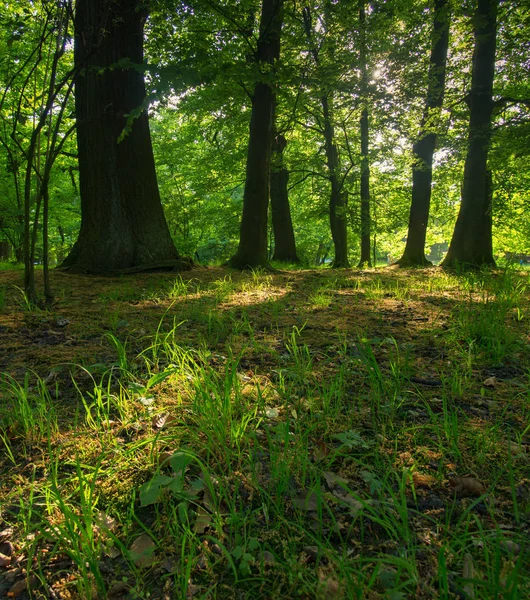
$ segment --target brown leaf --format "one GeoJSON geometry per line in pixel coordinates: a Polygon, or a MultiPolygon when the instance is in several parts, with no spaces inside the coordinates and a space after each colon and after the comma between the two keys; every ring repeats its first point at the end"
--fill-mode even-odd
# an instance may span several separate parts
{"type": "Polygon", "coordinates": [[[167,426],[176,421],[176,417],[168,413],[163,413],[158,415],[154,415],[152,419],[152,427],[155,429],[162,429],[167,426]]]}
{"type": "Polygon", "coordinates": [[[7,556],[1,553],[0,554],[0,567],[5,567],[10,565],[12,560],[12,558],[11,556],[7,556]]]}
{"type": "Polygon", "coordinates": [[[483,383],[483,384],[485,387],[494,388],[496,387],[497,381],[496,377],[488,377],[483,383]]]}
{"type": "Polygon", "coordinates": [[[510,540],[505,540],[500,543],[500,547],[507,552],[516,556],[520,553],[520,545],[510,540]]]}
{"type": "Polygon", "coordinates": [[[323,473],[329,489],[331,490],[336,487],[339,487],[348,483],[347,479],[343,478],[332,472],[327,471],[323,473]]]}
{"type": "Polygon", "coordinates": [[[38,579],[34,576],[30,576],[29,580],[26,578],[19,581],[14,584],[7,593],[7,597],[12,597],[14,598],[22,594],[28,587],[33,588],[38,584],[38,579]]]}
{"type": "Polygon", "coordinates": [[[335,579],[330,575],[328,575],[320,568],[318,572],[319,583],[316,596],[320,600],[334,600],[343,597],[343,590],[339,581],[335,579]]]}
{"type": "Polygon", "coordinates": [[[317,511],[319,504],[319,496],[315,492],[311,491],[306,494],[297,496],[292,498],[293,505],[297,508],[308,511],[317,511]]]}
{"type": "Polygon", "coordinates": [[[450,485],[454,488],[454,492],[460,496],[478,496],[483,495],[485,491],[484,487],[481,482],[474,478],[468,477],[454,477],[449,481],[450,485]]]}
{"type": "Polygon", "coordinates": [[[101,530],[108,532],[112,532],[116,529],[117,525],[117,521],[113,518],[107,515],[106,512],[101,510],[97,514],[95,521],[96,523],[96,527],[101,530]]]}
{"type": "Polygon", "coordinates": [[[131,589],[131,585],[125,582],[121,581],[122,582],[117,582],[113,584],[107,593],[107,598],[113,598],[126,597],[131,589]]]}
{"type": "Polygon", "coordinates": [[[337,499],[348,506],[352,516],[356,516],[364,507],[364,504],[349,494],[335,490],[333,490],[332,493],[337,499]]]}
{"type": "Polygon", "coordinates": [[[423,474],[416,471],[415,470],[412,474],[413,481],[416,488],[429,488],[433,487],[436,483],[436,479],[432,476],[427,474],[423,474]]]}
{"type": "Polygon", "coordinates": [[[0,544],[0,553],[5,555],[6,556],[11,557],[14,553],[14,548],[13,544],[9,541],[6,541],[0,544]]]}
{"type": "Polygon", "coordinates": [[[313,456],[316,461],[320,461],[329,456],[330,450],[323,439],[318,439],[315,445],[315,448],[313,452],[313,456]]]}
{"type": "MultiPolygon", "coordinates": [[[[469,580],[474,580],[474,567],[472,555],[468,553],[464,557],[462,575],[464,579],[469,580]]],[[[467,594],[467,597],[471,599],[475,597],[473,584],[471,581],[466,583],[463,587],[463,591],[467,594]]]]}
{"type": "Polygon", "coordinates": [[[145,568],[151,566],[153,563],[154,557],[154,553],[156,546],[154,542],[150,536],[144,533],[134,540],[130,548],[129,553],[131,559],[138,568],[145,568]]]}
{"type": "Polygon", "coordinates": [[[212,520],[211,514],[204,509],[203,507],[199,507],[197,513],[197,517],[194,525],[194,529],[195,533],[200,534],[198,535],[204,534],[206,529],[210,527],[212,520]]]}

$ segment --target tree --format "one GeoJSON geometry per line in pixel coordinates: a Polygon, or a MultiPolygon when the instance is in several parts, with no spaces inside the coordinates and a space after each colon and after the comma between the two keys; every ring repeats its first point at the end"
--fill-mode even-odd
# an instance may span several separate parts
{"type": "Polygon", "coordinates": [[[289,173],[283,161],[283,153],[287,143],[285,137],[278,133],[274,138],[272,148],[272,161],[270,177],[270,193],[273,229],[274,233],[274,250],[273,259],[281,262],[292,263],[299,262],[297,254],[289,201],[288,190],[289,173]]]}
{"type": "Polygon", "coordinates": [[[448,252],[441,266],[452,267],[458,264],[477,266],[494,264],[492,248],[492,202],[491,177],[487,164],[492,132],[491,122],[494,105],[493,100],[493,85],[495,69],[496,40],[498,0],[478,0],[473,18],[474,46],[471,89],[466,101],[469,107],[470,114],[468,134],[468,147],[464,170],[464,177],[460,209],[448,252]]]}
{"type": "Polygon", "coordinates": [[[446,65],[449,40],[450,16],[450,8],[448,0],[434,0],[433,25],[431,36],[431,52],[429,68],[427,95],[418,137],[413,146],[412,189],[412,201],[410,210],[407,240],[404,252],[398,263],[404,266],[420,266],[432,263],[425,258],[425,244],[430,207],[433,165],[433,158],[437,139],[436,130],[436,125],[443,102],[445,86],[446,65]]]}
{"type": "Polygon", "coordinates": [[[79,268],[88,272],[101,272],[135,270],[168,266],[187,268],[190,262],[180,259],[166,223],[158,190],[146,108],[147,104],[143,72],[143,32],[146,13],[140,0],[77,0],[75,20],[75,63],[80,72],[76,82],[76,112],[82,218],[79,238],[62,266],[79,268]]]}
{"type": "MultiPolygon", "coordinates": [[[[334,108],[334,89],[327,89],[323,84],[320,90],[320,100],[322,112],[322,129],[324,137],[324,144],[330,187],[329,213],[330,225],[335,254],[333,264],[333,268],[349,268],[348,256],[347,223],[346,211],[347,207],[347,194],[344,188],[344,179],[340,177],[340,160],[335,137],[335,131],[333,118],[334,108]]],[[[322,71],[321,51],[315,40],[315,33],[313,27],[311,9],[305,6],[303,13],[304,23],[307,37],[313,59],[318,71],[322,71]]],[[[324,17],[322,21],[324,27],[329,24],[331,9],[330,3],[326,2],[324,6],[324,17]]],[[[326,47],[328,62],[333,63],[333,59],[330,39],[326,47]]]]}
{"type": "Polygon", "coordinates": [[[258,43],[255,57],[259,72],[252,96],[252,107],[246,169],[246,176],[238,252],[230,259],[230,266],[237,268],[269,267],[268,252],[267,218],[270,188],[270,166],[273,131],[273,117],[275,101],[274,87],[270,80],[270,75],[280,55],[280,42],[283,17],[283,0],[263,0],[260,21],[258,43]]]}
{"type": "Polygon", "coordinates": [[[371,266],[371,226],[370,203],[370,177],[369,154],[369,122],[367,97],[368,91],[368,76],[366,50],[366,21],[365,0],[359,0],[359,32],[361,85],[361,96],[362,108],[360,122],[361,156],[360,193],[361,208],[360,212],[361,222],[361,250],[359,263],[359,267],[367,266],[371,266]]]}

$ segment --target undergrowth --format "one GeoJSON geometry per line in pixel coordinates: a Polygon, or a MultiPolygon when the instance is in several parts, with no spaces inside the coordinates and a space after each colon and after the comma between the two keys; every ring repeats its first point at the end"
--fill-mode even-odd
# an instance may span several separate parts
{"type": "Polygon", "coordinates": [[[95,303],[102,311],[116,310],[128,324],[123,329],[112,323],[97,339],[107,351],[107,361],[49,365],[50,373],[0,376],[0,593],[38,598],[236,598],[522,598],[530,596],[528,564],[529,494],[530,375],[527,277],[512,271],[457,276],[429,271],[411,276],[374,273],[331,275],[299,272],[281,277],[258,271],[244,276],[223,272],[211,282],[179,277],[146,287],[130,284],[102,289],[95,303]],[[154,306],[158,319],[151,325],[131,311],[154,306]]]}

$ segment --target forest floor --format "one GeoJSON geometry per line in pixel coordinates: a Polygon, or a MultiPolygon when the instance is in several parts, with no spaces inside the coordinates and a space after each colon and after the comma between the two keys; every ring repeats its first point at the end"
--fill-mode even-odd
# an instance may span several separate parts
{"type": "Polygon", "coordinates": [[[181,275],[162,273],[110,278],[51,273],[56,302],[52,310],[38,310],[26,304],[19,271],[0,272],[0,597],[51,599],[304,598],[430,599],[435,598],[530,598],[530,280],[527,273],[511,270],[455,276],[437,269],[317,270],[241,273],[219,268],[199,268],[181,275]]]}

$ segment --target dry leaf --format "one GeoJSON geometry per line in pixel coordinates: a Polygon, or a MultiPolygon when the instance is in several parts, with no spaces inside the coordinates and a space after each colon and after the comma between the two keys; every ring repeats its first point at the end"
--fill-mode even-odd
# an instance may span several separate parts
{"type": "Polygon", "coordinates": [[[1,553],[0,554],[0,567],[5,567],[10,565],[12,560],[12,558],[11,556],[7,556],[1,553]]]}
{"type": "Polygon", "coordinates": [[[339,581],[328,575],[320,568],[318,572],[319,584],[316,596],[319,600],[333,600],[342,597],[343,591],[339,581]]]}
{"type": "Polygon", "coordinates": [[[110,589],[108,590],[107,595],[108,598],[112,598],[125,597],[129,592],[132,589],[130,584],[123,582],[118,582],[112,585],[110,589]]]}
{"type": "Polygon", "coordinates": [[[468,477],[455,477],[449,481],[450,485],[454,488],[454,492],[460,496],[478,496],[483,495],[485,491],[484,487],[481,482],[474,478],[468,477]]]}
{"type": "Polygon", "coordinates": [[[154,557],[154,553],[156,545],[149,535],[143,534],[134,540],[130,548],[129,553],[131,559],[138,568],[145,568],[151,566],[153,563],[154,557]]]}
{"type": "Polygon", "coordinates": [[[423,474],[415,471],[412,474],[413,481],[416,488],[429,488],[433,487],[436,483],[436,479],[432,476],[427,474],[423,474]]]}
{"type": "Polygon", "coordinates": [[[96,522],[96,528],[103,531],[112,532],[116,529],[117,525],[117,521],[113,518],[107,515],[106,512],[101,510],[98,513],[95,520],[96,522]]]}
{"type": "Polygon", "coordinates": [[[496,377],[488,377],[483,383],[483,384],[485,387],[494,388],[496,387],[497,381],[496,377]]]}
{"type": "Polygon", "coordinates": [[[152,427],[155,429],[162,429],[167,426],[176,421],[176,417],[167,413],[163,413],[158,415],[153,416],[152,421],[152,427]]]}
{"type": "Polygon", "coordinates": [[[197,517],[194,525],[194,529],[195,533],[199,534],[204,534],[206,529],[210,527],[212,520],[211,514],[204,509],[203,507],[199,507],[197,513],[197,517]]]}
{"type": "Polygon", "coordinates": [[[330,450],[323,439],[318,439],[315,445],[315,449],[313,453],[313,456],[316,461],[322,460],[328,456],[330,452],[330,450]]]}
{"type": "Polygon", "coordinates": [[[10,589],[7,593],[7,597],[14,598],[21,595],[23,592],[29,588],[34,588],[38,583],[38,579],[34,576],[30,576],[29,580],[26,578],[15,583],[10,589]]]}
{"type": "Polygon", "coordinates": [[[364,504],[355,498],[351,494],[343,493],[339,492],[341,491],[333,490],[332,493],[336,498],[348,506],[352,516],[356,516],[364,507],[364,504]]]}
{"type": "Polygon", "coordinates": [[[507,552],[516,556],[520,553],[520,545],[510,540],[505,540],[500,543],[500,547],[507,552]]]}
{"type": "MultiPolygon", "coordinates": [[[[462,574],[464,579],[469,580],[474,580],[474,567],[473,560],[471,554],[467,553],[464,557],[463,566],[463,570],[462,574]]],[[[471,599],[475,597],[473,583],[470,581],[463,586],[463,590],[467,595],[471,599]]]]}
{"type": "Polygon", "coordinates": [[[318,509],[319,501],[319,496],[315,492],[311,491],[304,495],[300,495],[296,497],[292,498],[292,502],[295,507],[302,510],[311,511],[315,511],[318,509]]]}
{"type": "Polygon", "coordinates": [[[348,480],[339,476],[332,472],[327,471],[323,473],[327,484],[330,490],[337,486],[341,486],[347,484],[348,480]]]}

